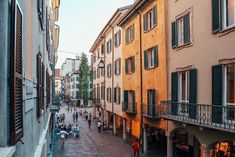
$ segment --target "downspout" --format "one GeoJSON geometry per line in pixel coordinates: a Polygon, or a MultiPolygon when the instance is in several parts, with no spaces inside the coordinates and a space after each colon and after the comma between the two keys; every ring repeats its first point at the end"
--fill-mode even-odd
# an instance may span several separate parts
{"type": "Polygon", "coordinates": [[[115,136],[116,132],[116,126],[113,125],[116,125],[115,122],[114,107],[114,27],[110,25],[109,26],[112,30],[112,43],[111,41],[112,47],[112,67],[111,65],[112,69],[112,88],[111,92],[112,98],[112,118],[113,122],[112,122],[113,124],[112,123],[113,127],[113,133],[115,136]]]}
{"type": "MultiPolygon", "coordinates": [[[[168,5],[168,1],[163,1],[165,2],[164,6],[165,4],[165,49],[166,53],[165,51],[166,55],[166,74],[167,86],[166,84],[167,88],[167,92],[166,90],[167,94],[167,100],[169,100],[169,79],[168,75],[169,69],[169,56],[168,51],[169,53],[168,46],[168,30],[167,32],[168,28],[168,24],[167,26],[168,22],[168,10],[167,12],[168,8],[167,9],[168,5]]],[[[168,132],[168,119],[166,122],[166,129],[168,132]]]]}
{"type": "Polygon", "coordinates": [[[141,98],[140,109],[141,118],[140,127],[140,137],[142,141],[142,143],[141,147],[142,153],[144,153],[143,150],[143,139],[144,141],[143,134],[143,118],[142,114],[143,108],[142,106],[143,102],[143,76],[142,61],[142,25],[141,14],[142,13],[138,12],[139,19],[139,23],[140,37],[140,100],[141,98]]]}

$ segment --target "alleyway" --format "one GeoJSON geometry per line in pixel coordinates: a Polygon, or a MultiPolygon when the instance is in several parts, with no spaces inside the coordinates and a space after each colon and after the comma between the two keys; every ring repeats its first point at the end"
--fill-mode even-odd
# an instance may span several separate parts
{"type": "MultiPolygon", "coordinates": [[[[124,143],[123,142],[121,138],[113,136],[114,135],[108,134],[101,134],[97,132],[96,122],[94,120],[92,123],[92,127],[89,131],[87,121],[79,117],[79,122],[78,122],[81,129],[81,137],[76,139],[72,137],[66,138],[65,145],[64,149],[62,149],[60,144],[60,140],[57,140],[54,151],[54,157],[121,157],[119,156],[126,157],[132,157],[132,150],[130,146],[124,143]]],[[[61,110],[61,112],[66,114],[66,125],[70,123],[74,124],[73,123],[72,117],[72,113],[70,111],[69,115],[68,113],[63,106],[61,110]]]]}

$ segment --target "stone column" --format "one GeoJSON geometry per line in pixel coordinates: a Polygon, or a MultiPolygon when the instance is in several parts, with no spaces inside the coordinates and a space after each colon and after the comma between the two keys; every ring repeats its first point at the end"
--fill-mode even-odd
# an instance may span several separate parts
{"type": "Polygon", "coordinates": [[[144,127],[143,131],[144,129],[143,134],[143,148],[144,154],[147,153],[148,149],[148,144],[147,131],[146,127],[144,127]]]}
{"type": "Polygon", "coordinates": [[[126,119],[123,119],[123,140],[126,141],[126,119]]]}
{"type": "Polygon", "coordinates": [[[113,134],[116,135],[117,134],[116,123],[116,116],[117,115],[113,114],[113,134]]]}
{"type": "Polygon", "coordinates": [[[173,147],[172,138],[171,140],[170,135],[168,135],[167,138],[167,157],[173,157],[173,147]]]}
{"type": "Polygon", "coordinates": [[[209,149],[208,149],[206,144],[201,144],[201,148],[200,146],[201,150],[201,154],[202,156],[200,157],[210,157],[210,153],[209,149]]]}

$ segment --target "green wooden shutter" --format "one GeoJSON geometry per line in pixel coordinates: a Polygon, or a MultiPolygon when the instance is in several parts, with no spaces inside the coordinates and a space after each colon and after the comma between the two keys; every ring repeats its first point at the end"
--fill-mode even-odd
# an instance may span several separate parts
{"type": "Polygon", "coordinates": [[[131,27],[131,41],[133,41],[135,37],[135,32],[134,23],[131,27]]]}
{"type": "Polygon", "coordinates": [[[125,59],[125,73],[128,74],[129,73],[128,70],[128,59],[125,59]]]}
{"type": "Polygon", "coordinates": [[[157,67],[158,65],[158,46],[154,47],[154,67],[157,67]]]}
{"type": "Polygon", "coordinates": [[[148,51],[145,51],[144,54],[144,66],[146,70],[148,67],[148,51]]]}
{"type": "Polygon", "coordinates": [[[189,103],[190,101],[189,110],[189,118],[196,119],[197,109],[196,102],[197,104],[197,69],[193,69],[189,71],[189,85],[190,83],[189,88],[189,103]]]}
{"type": "Polygon", "coordinates": [[[185,44],[190,42],[190,17],[189,13],[183,17],[184,31],[184,42],[185,44]]]}
{"type": "Polygon", "coordinates": [[[156,5],[153,9],[153,26],[156,26],[157,24],[157,7],[156,5]]]}
{"type": "Polygon", "coordinates": [[[222,123],[222,93],[223,85],[222,87],[223,77],[223,65],[216,65],[212,67],[212,121],[215,123],[222,123]],[[216,106],[213,106],[214,105],[216,106]]]}
{"type": "Polygon", "coordinates": [[[222,8],[221,1],[222,0],[212,0],[212,33],[214,34],[221,30],[222,22],[222,13],[221,6],[222,8]]]}
{"type": "Polygon", "coordinates": [[[122,109],[126,110],[128,106],[128,91],[125,90],[124,93],[124,102],[123,106],[124,108],[122,109]]]}
{"type": "Polygon", "coordinates": [[[121,88],[119,86],[118,91],[118,104],[120,104],[121,98],[121,88]]]}
{"type": "Polygon", "coordinates": [[[172,107],[172,115],[177,115],[178,113],[178,103],[177,105],[178,101],[178,74],[177,72],[173,72],[172,75],[172,105],[171,103],[172,107]]]}
{"type": "Polygon", "coordinates": [[[156,94],[155,90],[152,90],[153,97],[152,100],[153,98],[152,103],[152,116],[154,117],[155,116],[155,112],[156,100],[156,94]]]}
{"type": "Polygon", "coordinates": [[[117,88],[114,88],[114,100],[115,104],[117,101],[117,97],[116,96],[117,92],[117,88]]]}
{"type": "Polygon", "coordinates": [[[121,43],[121,31],[119,30],[118,34],[119,34],[118,38],[119,42],[118,47],[121,43]]]}
{"type": "Polygon", "coordinates": [[[178,46],[178,30],[177,21],[173,22],[172,23],[172,48],[174,48],[178,46]]]}
{"type": "Polygon", "coordinates": [[[144,14],[143,19],[144,17],[144,22],[143,20],[144,24],[143,22],[144,26],[144,32],[148,31],[147,30],[147,14],[144,14]]]}
{"type": "Polygon", "coordinates": [[[135,71],[135,57],[133,57],[135,56],[131,57],[131,72],[134,73],[135,71]]]}
{"type": "Polygon", "coordinates": [[[127,44],[129,39],[128,30],[127,28],[125,31],[125,43],[127,44]]]}
{"type": "Polygon", "coordinates": [[[135,106],[136,108],[135,103],[135,91],[132,91],[132,101],[133,99],[132,104],[132,111],[135,112],[136,111],[135,106]]]}

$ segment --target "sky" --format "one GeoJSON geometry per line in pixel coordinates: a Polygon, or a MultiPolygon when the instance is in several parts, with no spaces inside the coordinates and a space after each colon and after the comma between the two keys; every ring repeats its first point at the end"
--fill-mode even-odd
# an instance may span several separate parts
{"type": "Polygon", "coordinates": [[[60,68],[66,58],[75,58],[76,54],[78,55],[82,53],[82,52],[86,53],[89,58],[91,55],[89,52],[90,49],[95,40],[105,25],[119,7],[121,7],[132,4],[135,0],[61,0],[58,25],[60,26],[60,36],[58,52],[58,60],[56,68],[60,68]],[[69,52],[73,53],[65,53],[62,51],[69,52]]]}

